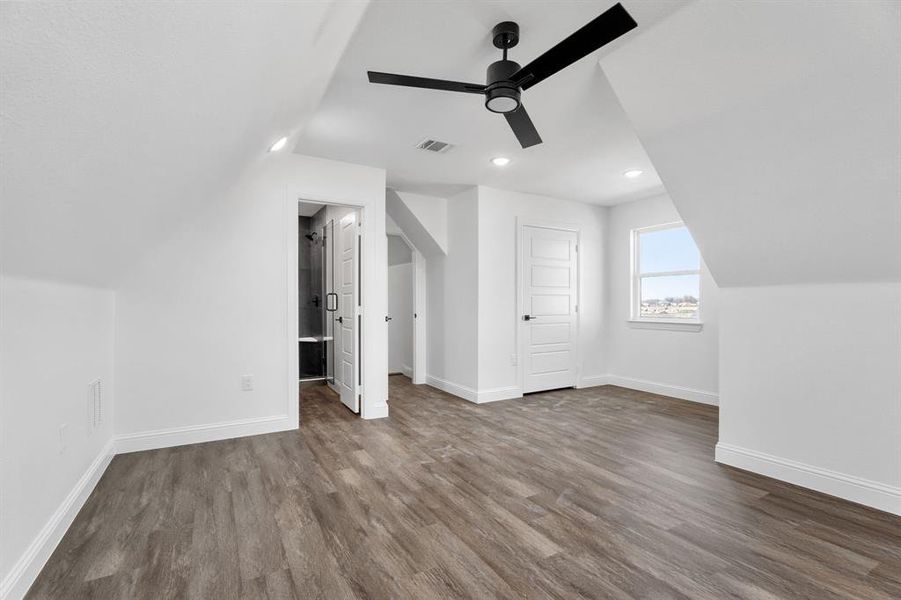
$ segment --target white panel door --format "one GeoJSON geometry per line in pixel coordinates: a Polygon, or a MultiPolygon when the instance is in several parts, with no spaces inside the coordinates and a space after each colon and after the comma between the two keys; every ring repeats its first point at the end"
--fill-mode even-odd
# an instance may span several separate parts
{"type": "Polygon", "coordinates": [[[520,321],[520,354],[522,362],[524,393],[575,386],[576,381],[576,346],[578,322],[577,313],[578,287],[577,233],[573,231],[524,225],[521,232],[520,321]]]}
{"type": "Polygon", "coordinates": [[[340,395],[341,402],[353,411],[359,414],[358,375],[359,339],[358,275],[359,245],[359,233],[357,214],[351,213],[341,219],[337,234],[336,286],[339,297],[334,326],[335,348],[336,355],[335,376],[340,395]]]}

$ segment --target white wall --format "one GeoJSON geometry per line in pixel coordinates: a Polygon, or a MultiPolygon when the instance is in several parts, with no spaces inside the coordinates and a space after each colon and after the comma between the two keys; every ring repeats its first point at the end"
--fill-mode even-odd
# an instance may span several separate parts
{"type": "Polygon", "coordinates": [[[4,276],[0,282],[0,349],[2,414],[0,490],[0,576],[2,591],[14,597],[23,594],[76,514],[112,452],[115,299],[112,291],[4,276]],[[101,424],[92,429],[88,411],[87,385],[96,378],[101,378],[106,413],[101,424]],[[61,443],[60,425],[67,426],[61,443]],[[78,487],[83,477],[92,480],[78,487]]]}
{"type": "Polygon", "coordinates": [[[298,199],[364,204],[363,287],[364,319],[364,388],[363,417],[387,415],[387,331],[383,317],[386,311],[384,204],[385,172],[379,169],[288,154],[261,156],[232,190],[200,214],[190,217],[178,233],[146,254],[123,281],[119,291],[117,377],[117,430],[124,448],[137,449],[297,427],[297,280],[296,203],[298,199]],[[239,380],[244,373],[255,375],[255,391],[242,393],[239,380]]]}
{"type": "Polygon", "coordinates": [[[414,324],[413,313],[413,265],[412,261],[388,266],[388,313],[392,318],[388,325],[389,341],[389,349],[388,368],[390,373],[402,373],[412,377],[413,359],[413,328],[414,324]]]}
{"type": "Polygon", "coordinates": [[[737,288],[723,289],[722,325],[720,438],[717,460],[901,514],[901,284],[875,283],[737,288]]]}
{"type": "Polygon", "coordinates": [[[434,255],[427,258],[428,351],[428,383],[464,397],[478,387],[478,264],[479,250],[478,227],[478,189],[473,187],[447,199],[447,255],[434,255]]]}
{"type": "Polygon", "coordinates": [[[605,330],[608,352],[608,370],[610,383],[707,403],[716,403],[718,399],[719,290],[702,259],[700,289],[702,330],[698,331],[637,327],[628,322],[631,316],[631,233],[633,229],[682,220],[668,196],[656,197],[614,206],[609,209],[607,248],[607,298],[608,316],[605,330]]]}
{"type": "Polygon", "coordinates": [[[408,240],[426,257],[441,256],[447,254],[448,226],[447,220],[448,216],[447,199],[438,197],[400,192],[389,188],[386,192],[386,209],[393,222],[403,231],[408,240]]]}
{"type": "Polygon", "coordinates": [[[511,355],[518,354],[517,337],[516,239],[518,218],[533,222],[573,224],[580,228],[579,380],[587,385],[607,373],[603,337],[605,262],[604,258],[605,208],[571,201],[486,187],[478,187],[478,389],[481,399],[497,399],[521,396],[519,367],[512,364],[511,355]]]}
{"type": "Polygon", "coordinates": [[[721,288],[720,382],[721,440],[717,460],[897,512],[901,426],[898,410],[899,281],[901,277],[901,191],[897,157],[901,151],[901,92],[897,76],[901,62],[901,4],[889,1],[808,3],[698,1],[685,6],[659,25],[642,32],[600,59],[602,67],[721,288]]]}
{"type": "Polygon", "coordinates": [[[391,266],[412,262],[412,249],[406,243],[400,235],[387,235],[388,251],[388,265],[391,266]]]}
{"type": "Polygon", "coordinates": [[[442,251],[446,254],[447,248],[447,202],[445,198],[405,192],[396,192],[397,196],[401,199],[406,208],[411,212],[413,217],[418,221],[442,251]]]}

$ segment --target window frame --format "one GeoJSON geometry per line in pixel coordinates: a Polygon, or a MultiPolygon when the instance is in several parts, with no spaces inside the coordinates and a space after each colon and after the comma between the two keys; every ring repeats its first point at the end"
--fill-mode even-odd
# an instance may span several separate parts
{"type": "Polygon", "coordinates": [[[629,322],[632,326],[643,328],[658,328],[663,329],[699,331],[702,325],[701,271],[700,253],[698,268],[694,269],[641,273],[640,239],[641,234],[686,227],[683,221],[676,221],[632,229],[630,235],[631,255],[630,268],[631,290],[629,322]],[[680,276],[684,275],[697,275],[699,283],[697,317],[690,319],[677,319],[649,318],[641,316],[641,282],[643,278],[651,277],[680,276]]]}

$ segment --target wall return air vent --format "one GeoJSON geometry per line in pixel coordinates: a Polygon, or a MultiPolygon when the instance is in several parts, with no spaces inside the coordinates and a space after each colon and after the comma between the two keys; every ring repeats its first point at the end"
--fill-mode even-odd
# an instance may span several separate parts
{"type": "Polygon", "coordinates": [[[426,138],[417,144],[417,148],[426,151],[438,153],[445,153],[451,149],[453,145],[449,143],[426,138]]]}

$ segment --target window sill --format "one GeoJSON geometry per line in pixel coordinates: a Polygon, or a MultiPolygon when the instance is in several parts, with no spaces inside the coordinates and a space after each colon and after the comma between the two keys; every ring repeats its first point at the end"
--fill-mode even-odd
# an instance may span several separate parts
{"type": "Polygon", "coordinates": [[[675,331],[694,332],[701,332],[704,323],[696,321],[655,320],[644,320],[630,319],[628,322],[629,327],[639,329],[649,329],[675,331]]]}

